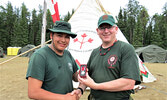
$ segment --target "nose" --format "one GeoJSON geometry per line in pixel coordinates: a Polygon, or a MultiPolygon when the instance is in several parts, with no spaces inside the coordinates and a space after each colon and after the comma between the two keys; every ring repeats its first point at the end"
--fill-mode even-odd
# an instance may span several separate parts
{"type": "Polygon", "coordinates": [[[105,27],[104,32],[108,32],[109,30],[110,29],[106,28],[105,27]]]}
{"type": "Polygon", "coordinates": [[[61,36],[61,41],[65,42],[66,40],[67,39],[63,36],[62,38],[61,36]]]}

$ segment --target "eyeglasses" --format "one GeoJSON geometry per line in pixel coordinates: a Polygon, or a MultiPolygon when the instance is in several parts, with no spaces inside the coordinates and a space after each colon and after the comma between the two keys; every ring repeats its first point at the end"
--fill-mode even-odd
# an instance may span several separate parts
{"type": "Polygon", "coordinates": [[[113,28],[115,26],[104,26],[97,28],[102,31],[103,31],[107,28],[109,30],[113,28]]]}

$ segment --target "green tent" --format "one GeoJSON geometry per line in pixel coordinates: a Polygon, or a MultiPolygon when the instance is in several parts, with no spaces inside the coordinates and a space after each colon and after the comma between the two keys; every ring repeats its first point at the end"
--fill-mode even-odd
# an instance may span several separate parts
{"type": "Polygon", "coordinates": [[[166,49],[166,54],[165,63],[167,63],[167,51],[166,49]]]}
{"type": "Polygon", "coordinates": [[[1,46],[0,48],[0,58],[3,58],[4,56],[3,48],[1,46]]]}
{"type": "MultiPolygon", "coordinates": [[[[18,55],[25,52],[26,51],[27,51],[35,47],[34,45],[29,44],[20,49],[19,50],[17,54],[18,55]]],[[[33,51],[30,51],[27,53],[21,56],[22,57],[30,57],[35,51],[36,50],[31,50],[33,51]]]]}
{"type": "Polygon", "coordinates": [[[147,45],[149,46],[139,48],[135,50],[135,51],[143,62],[158,63],[165,63],[166,56],[167,54],[166,50],[165,50],[162,48],[158,46],[154,45],[147,45]]]}

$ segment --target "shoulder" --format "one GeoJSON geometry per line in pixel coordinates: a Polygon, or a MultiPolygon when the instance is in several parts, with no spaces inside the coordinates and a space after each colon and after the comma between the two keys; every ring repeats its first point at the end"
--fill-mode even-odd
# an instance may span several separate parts
{"type": "Polygon", "coordinates": [[[100,46],[98,47],[94,49],[93,48],[92,54],[95,54],[99,52],[100,46]]]}
{"type": "Polygon", "coordinates": [[[118,41],[121,49],[126,50],[134,50],[133,44],[132,46],[131,44],[118,40],[120,41],[118,41]]]}
{"type": "Polygon", "coordinates": [[[36,50],[33,54],[35,56],[39,55],[37,56],[43,56],[43,57],[47,56],[50,51],[48,46],[46,46],[41,48],[40,48],[36,50]]]}
{"type": "Polygon", "coordinates": [[[100,46],[94,49],[93,48],[93,52],[98,52],[100,48],[100,46]]]}
{"type": "Polygon", "coordinates": [[[66,48],[64,51],[64,54],[71,55],[71,54],[66,48]]]}
{"type": "Polygon", "coordinates": [[[100,46],[92,50],[90,57],[94,57],[95,55],[99,53],[100,47],[100,46]]]}
{"type": "Polygon", "coordinates": [[[64,51],[64,55],[67,56],[73,57],[72,56],[72,55],[66,48],[64,51]]]}
{"type": "Polygon", "coordinates": [[[43,46],[45,47],[40,48],[35,51],[35,53],[47,52],[49,48],[48,46],[43,46]]]}

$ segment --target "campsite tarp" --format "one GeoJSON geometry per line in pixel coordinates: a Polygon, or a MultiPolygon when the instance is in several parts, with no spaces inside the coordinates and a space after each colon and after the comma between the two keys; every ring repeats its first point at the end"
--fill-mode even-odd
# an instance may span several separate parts
{"type": "Polygon", "coordinates": [[[4,56],[3,48],[1,46],[0,48],[0,58],[3,58],[4,56]]]}
{"type": "MultiPolygon", "coordinates": [[[[17,55],[18,55],[25,52],[26,51],[27,51],[35,47],[34,45],[29,44],[20,49],[19,50],[17,55]]],[[[22,57],[29,57],[36,51],[34,50],[31,51],[21,56],[22,57]]]]}
{"type": "Polygon", "coordinates": [[[166,54],[166,50],[156,45],[147,45],[149,46],[142,47],[135,50],[135,51],[143,62],[158,63],[165,63],[166,54]]]}
{"type": "MultiPolygon", "coordinates": [[[[109,14],[103,7],[99,1],[100,0],[82,0],[79,6],[74,13],[69,21],[71,24],[72,28],[72,32],[76,33],[77,35],[77,37],[73,40],[71,40],[69,45],[68,49],[71,53],[79,66],[82,64],[86,64],[93,49],[94,49],[101,45],[101,43],[102,43],[97,34],[96,31],[98,19],[101,15],[107,13],[109,14]]],[[[148,82],[152,82],[156,80],[157,79],[153,76],[142,62],[139,58],[139,62],[140,70],[142,76],[143,82],[147,83],[148,82]]],[[[119,30],[117,35],[117,39],[128,43],[128,42],[121,31],[119,30]]]]}

